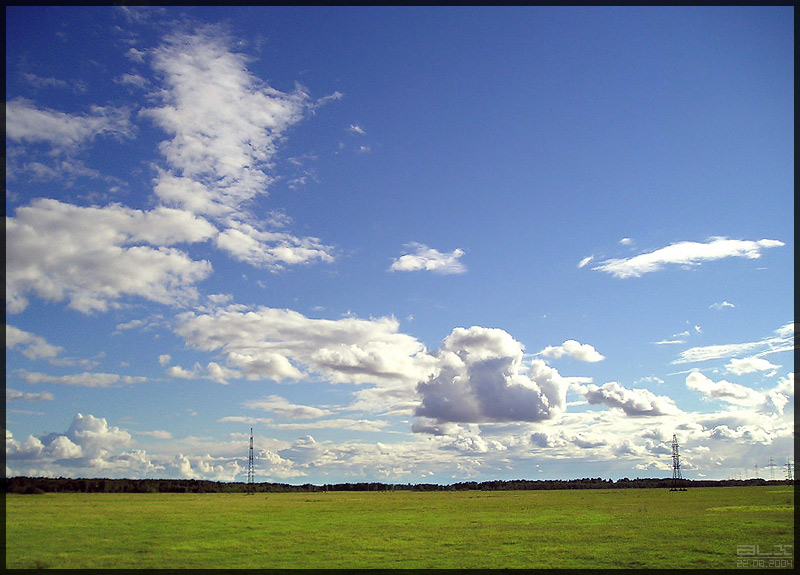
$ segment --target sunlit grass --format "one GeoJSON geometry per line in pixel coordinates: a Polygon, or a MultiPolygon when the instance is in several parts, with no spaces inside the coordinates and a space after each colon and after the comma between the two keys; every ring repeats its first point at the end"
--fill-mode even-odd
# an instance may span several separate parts
{"type": "Polygon", "coordinates": [[[6,567],[11,568],[603,568],[674,568],[693,567],[736,568],[737,545],[759,545],[765,549],[794,542],[794,493],[790,488],[770,487],[693,488],[685,492],[651,489],[477,492],[357,492],[244,494],[78,494],[6,495],[6,567]]]}

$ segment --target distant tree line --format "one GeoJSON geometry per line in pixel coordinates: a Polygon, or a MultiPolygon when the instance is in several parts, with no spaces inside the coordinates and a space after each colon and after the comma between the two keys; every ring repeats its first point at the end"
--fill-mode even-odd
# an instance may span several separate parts
{"type": "Polygon", "coordinates": [[[7,493],[24,494],[56,493],[60,492],[79,493],[277,493],[300,492],[355,491],[456,491],[480,490],[484,491],[523,490],[604,489],[619,488],[663,488],[714,487],[781,484],[787,481],[769,481],[758,478],[742,480],[698,480],[662,478],[612,479],[590,478],[566,480],[501,480],[478,482],[460,482],[447,485],[431,484],[388,484],[377,482],[345,483],[317,485],[309,484],[298,485],[264,482],[250,484],[241,482],[224,482],[189,479],[138,479],[12,477],[4,479],[7,493]]]}

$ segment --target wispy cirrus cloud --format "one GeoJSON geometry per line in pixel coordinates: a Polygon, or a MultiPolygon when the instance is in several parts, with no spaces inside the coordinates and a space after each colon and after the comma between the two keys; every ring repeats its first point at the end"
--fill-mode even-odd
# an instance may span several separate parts
{"type": "Polygon", "coordinates": [[[644,274],[659,271],[670,265],[677,265],[686,268],[696,266],[706,262],[732,257],[744,257],[750,259],[760,258],[762,250],[769,248],[784,246],[784,242],[768,239],[754,241],[729,239],[722,237],[715,237],[705,243],[687,241],[675,243],[663,248],[628,258],[607,259],[591,269],[608,273],[618,278],[640,277],[644,274]]]}
{"type": "Polygon", "coordinates": [[[456,249],[448,253],[444,253],[420,243],[413,242],[406,245],[409,252],[395,259],[388,271],[430,271],[440,274],[458,274],[465,273],[467,268],[459,259],[466,253],[461,249],[456,249]]]}
{"type": "Polygon", "coordinates": [[[363,431],[380,432],[390,424],[384,420],[368,420],[362,419],[358,420],[346,418],[335,418],[333,419],[326,419],[310,422],[284,423],[272,423],[271,426],[280,429],[296,430],[311,429],[335,429],[355,431],[363,431]]]}
{"type": "Polygon", "coordinates": [[[79,93],[83,93],[87,91],[87,85],[80,81],[72,80],[68,81],[52,77],[44,77],[28,72],[21,73],[21,75],[25,82],[36,88],[49,88],[70,89],[79,93]]]}
{"type": "Polygon", "coordinates": [[[293,404],[284,398],[276,395],[272,395],[264,399],[258,400],[249,400],[243,403],[243,407],[247,409],[260,410],[270,412],[280,416],[292,419],[306,419],[324,417],[332,413],[330,410],[304,405],[293,404]]]}
{"type": "Polygon", "coordinates": [[[62,347],[49,344],[46,339],[31,333],[22,330],[10,325],[6,324],[6,349],[18,349],[24,356],[31,360],[48,359],[53,359],[60,355],[64,350],[62,347]]]}
{"type": "Polygon", "coordinates": [[[16,98],[6,102],[6,174],[8,179],[28,178],[34,181],[56,181],[70,184],[79,178],[102,179],[118,183],[115,178],[103,175],[97,170],[86,165],[80,156],[97,138],[110,137],[120,140],[132,138],[136,132],[129,109],[109,106],[91,106],[87,112],[72,114],[39,106],[31,100],[24,98],[16,98]]]}
{"type": "Polygon", "coordinates": [[[49,383],[81,387],[100,388],[110,387],[120,384],[131,384],[146,382],[146,377],[136,376],[122,376],[118,374],[95,372],[84,372],[84,373],[55,376],[38,372],[33,372],[21,369],[13,372],[23,380],[30,384],[49,383]]]}
{"type": "Polygon", "coordinates": [[[792,350],[795,346],[795,324],[791,322],[776,330],[775,335],[758,341],[733,344],[725,344],[690,348],[680,353],[678,358],[671,363],[680,364],[706,361],[731,357],[739,355],[749,355],[760,351],[760,355],[792,350]]]}
{"type": "Polygon", "coordinates": [[[51,393],[47,392],[23,392],[13,389],[7,388],[6,393],[6,400],[9,401],[17,400],[32,401],[51,401],[55,399],[51,393]]]}
{"type": "Polygon", "coordinates": [[[109,135],[128,138],[133,135],[133,128],[130,122],[130,110],[119,108],[93,106],[87,114],[74,115],[50,109],[37,107],[34,102],[23,98],[16,98],[6,103],[6,137],[13,141],[21,142],[49,144],[55,152],[62,153],[69,152],[101,135],[109,135]]]}

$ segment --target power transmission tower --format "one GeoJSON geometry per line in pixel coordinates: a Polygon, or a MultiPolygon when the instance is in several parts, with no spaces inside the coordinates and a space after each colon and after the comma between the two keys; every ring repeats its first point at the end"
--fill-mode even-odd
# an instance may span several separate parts
{"type": "Polygon", "coordinates": [[[775,467],[772,456],[769,460],[770,476],[770,480],[774,480],[774,467],[775,467]]]}
{"type": "Polygon", "coordinates": [[[793,472],[794,464],[788,459],[787,458],[786,469],[786,477],[787,481],[793,481],[793,472]]]}
{"type": "Polygon", "coordinates": [[[679,447],[676,435],[674,433],[671,446],[672,450],[673,473],[672,477],[674,485],[670,490],[673,491],[686,491],[683,487],[679,488],[682,478],[680,463],[679,447]]]}
{"type": "Polygon", "coordinates": [[[253,437],[253,430],[251,427],[250,433],[249,448],[248,465],[247,488],[247,494],[254,494],[254,460],[253,437]]]}

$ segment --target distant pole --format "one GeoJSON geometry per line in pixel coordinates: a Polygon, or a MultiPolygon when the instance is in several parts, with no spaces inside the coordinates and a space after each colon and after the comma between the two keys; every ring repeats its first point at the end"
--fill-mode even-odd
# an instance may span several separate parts
{"type": "Polygon", "coordinates": [[[793,481],[793,468],[794,466],[792,462],[788,459],[787,458],[786,469],[786,477],[787,481],[793,481]]]}
{"type": "Polygon", "coordinates": [[[254,460],[253,437],[253,430],[251,427],[250,433],[249,448],[248,465],[247,488],[247,492],[250,494],[254,493],[254,460]]]}
{"type": "Polygon", "coordinates": [[[769,460],[770,476],[770,480],[774,480],[774,467],[775,467],[772,456],[769,460]]]}

